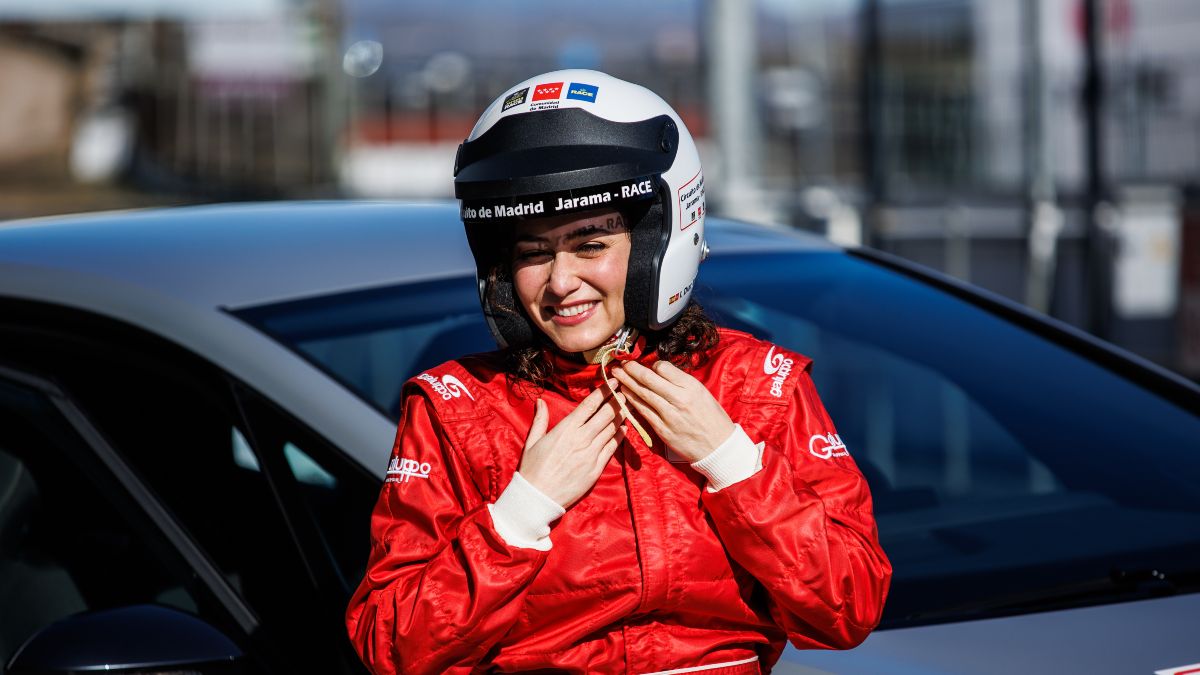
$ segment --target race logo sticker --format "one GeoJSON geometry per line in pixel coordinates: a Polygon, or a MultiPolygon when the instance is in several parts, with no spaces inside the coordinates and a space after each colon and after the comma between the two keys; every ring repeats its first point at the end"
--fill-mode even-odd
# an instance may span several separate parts
{"type": "Polygon", "coordinates": [[[678,200],[676,209],[679,215],[679,227],[682,232],[698,222],[703,217],[705,208],[704,193],[704,185],[702,173],[698,172],[694,177],[678,189],[678,200]]]}
{"type": "Polygon", "coordinates": [[[505,98],[502,108],[502,112],[509,110],[511,108],[525,103],[530,88],[526,87],[509,95],[509,96],[505,98]]]}
{"type": "Polygon", "coordinates": [[[782,386],[791,373],[793,366],[793,360],[785,357],[782,353],[778,354],[774,353],[775,346],[772,346],[767,355],[764,361],[763,368],[765,374],[771,377],[770,393],[777,398],[782,396],[782,386]]]}
{"type": "Polygon", "coordinates": [[[558,99],[561,93],[563,82],[556,82],[554,83],[548,83],[540,84],[536,86],[532,100],[535,101],[558,99]]]}
{"type": "Polygon", "coordinates": [[[569,85],[566,98],[591,102],[595,102],[598,91],[598,86],[574,82],[569,85]]]}
{"type": "Polygon", "coordinates": [[[385,483],[407,483],[412,478],[428,479],[431,471],[431,465],[427,462],[419,462],[415,460],[398,457],[392,457],[388,467],[385,483]]]}
{"type": "Polygon", "coordinates": [[[442,396],[443,400],[447,400],[460,397],[464,394],[474,402],[474,397],[462,382],[452,375],[444,375],[439,379],[427,373],[424,373],[416,378],[428,382],[435,392],[442,396]]]}
{"type": "Polygon", "coordinates": [[[832,433],[823,435],[821,434],[816,434],[811,437],[809,443],[809,453],[819,458],[827,460],[833,457],[841,457],[849,455],[845,445],[838,434],[832,433]]]}
{"type": "Polygon", "coordinates": [[[460,209],[460,217],[465,221],[485,221],[550,214],[564,213],[596,207],[618,200],[643,200],[653,198],[656,194],[653,180],[648,178],[637,178],[632,180],[613,183],[593,188],[581,194],[576,190],[568,190],[547,194],[539,197],[514,199],[508,203],[479,200],[475,201],[463,200],[460,209]]]}

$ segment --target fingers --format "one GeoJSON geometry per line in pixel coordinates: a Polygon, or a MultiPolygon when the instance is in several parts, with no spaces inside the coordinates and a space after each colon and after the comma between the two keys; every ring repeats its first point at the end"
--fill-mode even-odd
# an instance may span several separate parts
{"type": "Polygon", "coordinates": [[[675,397],[680,388],[669,382],[653,371],[635,362],[624,362],[619,368],[614,369],[614,374],[627,393],[634,395],[650,406],[663,410],[680,405],[681,401],[675,397]]]}
{"type": "Polygon", "coordinates": [[[619,407],[615,401],[609,397],[601,406],[581,427],[581,431],[589,436],[594,436],[600,434],[604,426],[613,422],[619,415],[619,407]]]}
{"type": "MultiPolygon", "coordinates": [[[[602,385],[592,392],[580,402],[578,406],[567,415],[563,420],[565,422],[569,420],[578,426],[582,425],[600,409],[608,395],[607,388],[602,385]]],[[[610,379],[609,382],[612,387],[618,386],[618,381],[610,379]]]]}
{"type": "MultiPolygon", "coordinates": [[[[661,367],[657,365],[654,370],[634,361],[622,362],[620,369],[624,371],[643,387],[657,394],[662,398],[672,403],[677,404],[682,400],[683,386],[668,379],[657,371],[661,367]]],[[[663,360],[657,363],[665,363],[676,371],[673,376],[690,377],[663,360]]]]}
{"type": "Polygon", "coordinates": [[[657,374],[676,386],[685,388],[697,380],[686,372],[667,360],[659,360],[653,365],[652,370],[657,374]]]}
{"type": "Polygon", "coordinates": [[[647,402],[631,390],[626,390],[626,400],[633,409],[634,413],[638,415],[643,419],[661,436],[665,429],[662,412],[651,404],[647,402]]]}
{"type": "Polygon", "coordinates": [[[544,437],[547,432],[549,415],[545,402],[539,398],[535,404],[535,412],[525,444],[525,450],[531,447],[544,437]]]}
{"type": "Polygon", "coordinates": [[[610,460],[619,446],[619,440],[615,438],[609,440],[603,447],[597,457],[598,467],[602,469],[605,464],[610,460]]]}

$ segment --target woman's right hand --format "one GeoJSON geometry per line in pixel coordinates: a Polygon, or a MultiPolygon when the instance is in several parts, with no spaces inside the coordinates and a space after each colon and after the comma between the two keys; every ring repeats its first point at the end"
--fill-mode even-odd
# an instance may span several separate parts
{"type": "MultiPolygon", "coordinates": [[[[558,423],[553,429],[548,431],[549,414],[545,402],[539,398],[535,406],[535,414],[525,444],[519,471],[526,480],[564,508],[568,508],[582,497],[595,483],[624,436],[617,402],[608,397],[604,388],[598,388],[582,400],[578,406],[558,423]]],[[[618,386],[615,380],[609,380],[612,387],[618,386]]]]}

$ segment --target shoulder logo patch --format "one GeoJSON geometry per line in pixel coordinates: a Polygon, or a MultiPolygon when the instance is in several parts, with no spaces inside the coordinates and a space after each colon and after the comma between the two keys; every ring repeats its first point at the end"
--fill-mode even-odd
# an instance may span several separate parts
{"type": "Polygon", "coordinates": [[[435,392],[442,396],[443,400],[447,400],[460,397],[464,394],[473,401],[475,400],[473,396],[467,388],[459,379],[452,375],[448,374],[441,376],[440,380],[429,373],[423,373],[416,378],[428,382],[435,392]]]}
{"type": "Polygon", "coordinates": [[[809,452],[813,455],[821,459],[829,459],[833,457],[840,457],[849,455],[845,445],[838,434],[832,433],[823,435],[821,434],[816,434],[811,437],[809,443],[809,452]]]}
{"type": "Polygon", "coordinates": [[[775,346],[772,346],[764,360],[763,369],[765,374],[771,377],[770,393],[776,397],[782,397],[782,386],[792,372],[793,360],[781,353],[775,354],[775,346]]]}

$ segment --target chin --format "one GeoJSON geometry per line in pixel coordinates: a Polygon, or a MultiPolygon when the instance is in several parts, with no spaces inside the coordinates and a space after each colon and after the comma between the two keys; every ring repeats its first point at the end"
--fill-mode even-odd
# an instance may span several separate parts
{"type": "Polygon", "coordinates": [[[551,340],[559,350],[569,353],[578,353],[587,351],[598,347],[606,341],[608,336],[601,338],[592,338],[581,336],[561,337],[551,336],[551,340]]]}
{"type": "Polygon", "coordinates": [[[542,329],[559,350],[568,353],[577,353],[595,349],[603,344],[618,330],[619,326],[608,329],[591,329],[562,331],[561,327],[554,326],[552,330],[542,329]]]}

